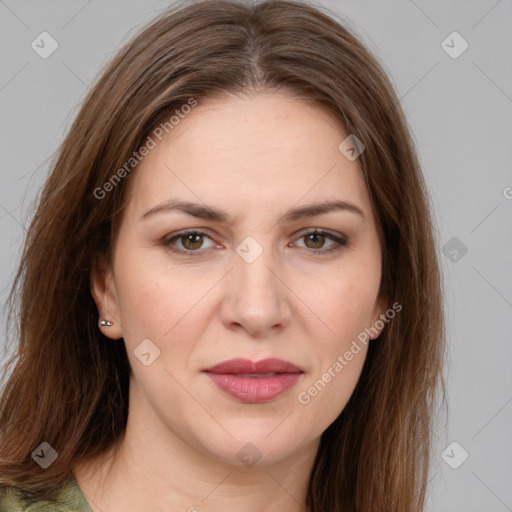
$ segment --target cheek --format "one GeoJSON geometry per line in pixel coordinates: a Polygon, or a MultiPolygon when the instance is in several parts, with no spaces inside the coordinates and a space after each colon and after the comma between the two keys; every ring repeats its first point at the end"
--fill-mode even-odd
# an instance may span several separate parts
{"type": "Polygon", "coordinates": [[[192,279],[175,268],[148,259],[146,250],[136,251],[132,250],[117,261],[116,274],[118,298],[123,325],[127,332],[145,336],[154,336],[161,339],[179,322],[187,323],[187,315],[199,302],[210,279],[196,275],[192,279]]]}
{"type": "Polygon", "coordinates": [[[198,342],[202,337],[210,312],[209,308],[213,294],[205,296],[205,290],[210,290],[220,278],[216,275],[196,273],[192,275],[165,265],[147,264],[147,258],[142,258],[139,265],[135,250],[130,259],[120,260],[117,274],[119,303],[121,320],[125,333],[124,340],[132,366],[138,367],[136,352],[147,352],[138,349],[143,341],[149,339],[155,345],[147,345],[159,355],[150,366],[152,370],[150,375],[143,369],[144,373],[138,377],[149,378],[158,389],[158,381],[154,373],[159,369],[164,383],[169,379],[168,374],[162,373],[167,369],[181,381],[185,381],[190,370],[190,359],[198,342]]]}
{"type": "Polygon", "coordinates": [[[363,287],[352,280],[338,282],[326,291],[327,298],[319,298],[317,305],[320,316],[332,332],[325,335],[312,337],[316,362],[311,374],[299,391],[297,398],[298,403],[307,411],[315,411],[314,416],[321,419],[321,425],[316,425],[320,433],[332,423],[343,410],[351,397],[359,379],[367,355],[369,339],[365,334],[365,328],[370,327],[377,287],[363,287]]]}
{"type": "Polygon", "coordinates": [[[312,373],[310,377],[298,391],[296,398],[298,408],[302,419],[299,428],[304,430],[303,435],[309,435],[313,432],[320,435],[332,424],[345,408],[355,389],[365,361],[367,352],[367,345],[359,342],[341,340],[334,346],[329,346],[329,353],[324,352],[320,367],[317,371],[312,373]]]}
{"type": "MultiPolygon", "coordinates": [[[[322,279],[329,286],[323,286],[322,291],[309,296],[311,308],[329,329],[322,329],[323,335],[311,332],[310,337],[313,342],[316,362],[310,376],[299,391],[297,399],[301,406],[317,410],[322,417],[322,427],[326,428],[343,410],[355,389],[365,361],[368,348],[369,338],[365,331],[372,323],[375,304],[381,275],[377,272],[365,272],[363,268],[358,271],[345,268],[333,273],[330,280],[322,279]]],[[[319,321],[315,319],[317,327],[319,321]]]]}
{"type": "Polygon", "coordinates": [[[333,350],[340,350],[346,344],[350,345],[350,341],[371,325],[378,293],[380,278],[380,271],[367,272],[365,268],[351,268],[347,268],[335,270],[328,278],[322,278],[321,285],[313,289],[305,283],[303,289],[299,292],[303,297],[307,297],[306,304],[315,315],[317,323],[320,318],[325,328],[327,344],[333,350]]]}

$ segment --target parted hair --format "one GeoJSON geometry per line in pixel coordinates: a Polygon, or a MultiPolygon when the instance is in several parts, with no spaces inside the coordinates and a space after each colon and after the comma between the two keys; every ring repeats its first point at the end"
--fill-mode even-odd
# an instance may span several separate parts
{"type": "Polygon", "coordinates": [[[411,132],[393,86],[381,64],[342,19],[322,7],[295,0],[240,1],[228,0],[204,0],[171,5],[133,36],[103,68],[76,115],[65,138],[52,159],[48,177],[37,198],[8,300],[7,336],[17,347],[5,363],[0,408],[0,484],[14,483],[45,499],[69,479],[75,463],[106,452],[122,435],[127,423],[130,367],[124,343],[111,341],[98,330],[98,311],[90,291],[90,275],[98,254],[111,263],[128,174],[100,200],[96,192],[128,161],[155,128],[193,97],[197,103],[222,93],[242,94],[260,91],[286,91],[334,113],[345,130],[363,142],[366,148],[358,157],[376,216],[382,245],[382,279],[379,291],[403,308],[369,344],[361,376],[346,407],[323,434],[310,479],[306,503],[312,512],[423,512],[426,500],[436,405],[445,401],[443,293],[433,210],[411,132]],[[44,441],[58,451],[58,458],[43,470],[30,455],[44,441]]]}

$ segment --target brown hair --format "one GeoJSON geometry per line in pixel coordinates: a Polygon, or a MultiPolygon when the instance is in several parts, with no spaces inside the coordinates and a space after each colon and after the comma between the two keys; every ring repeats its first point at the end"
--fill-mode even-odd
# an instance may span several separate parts
{"type": "Polygon", "coordinates": [[[122,180],[100,200],[93,192],[102,187],[145,141],[150,131],[191,98],[201,101],[219,93],[241,94],[260,90],[291,92],[334,113],[349,133],[357,136],[367,147],[359,157],[382,236],[383,252],[381,292],[404,308],[370,345],[360,379],[345,409],[323,434],[311,476],[307,499],[311,512],[360,511],[423,511],[432,445],[431,434],[439,384],[445,401],[445,384],[442,372],[445,340],[440,269],[427,190],[409,130],[395,92],[377,59],[329,12],[298,1],[281,0],[243,3],[225,0],[205,1],[169,8],[122,48],[107,66],[85,100],[65,140],[57,152],[28,232],[8,303],[19,347],[5,366],[6,381],[0,407],[0,483],[13,482],[43,498],[71,477],[71,469],[77,461],[103,453],[123,434],[127,418],[130,367],[123,342],[112,342],[97,329],[98,311],[90,293],[89,276],[97,254],[104,254],[110,264],[126,180],[122,180]],[[57,450],[59,456],[44,472],[31,458],[32,451],[44,440],[57,450]]]}

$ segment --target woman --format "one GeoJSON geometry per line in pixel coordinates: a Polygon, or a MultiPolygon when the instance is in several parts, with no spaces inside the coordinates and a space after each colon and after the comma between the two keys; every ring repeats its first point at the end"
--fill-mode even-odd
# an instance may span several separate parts
{"type": "Polygon", "coordinates": [[[219,0],[166,10],[117,54],[91,91],[59,151],[32,222],[10,299],[18,323],[19,349],[8,365],[0,410],[0,476],[2,484],[0,510],[159,510],[424,511],[436,391],[445,389],[442,368],[444,342],[441,281],[427,191],[406,121],[395,93],[378,62],[346,28],[318,8],[287,0],[247,4],[219,0]]]}

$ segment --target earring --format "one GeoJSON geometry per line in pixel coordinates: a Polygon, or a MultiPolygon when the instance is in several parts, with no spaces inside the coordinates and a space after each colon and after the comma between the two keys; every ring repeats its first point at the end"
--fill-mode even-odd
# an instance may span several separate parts
{"type": "Polygon", "coordinates": [[[109,327],[113,325],[113,322],[112,322],[108,320],[101,320],[100,325],[102,327],[109,327]]]}

